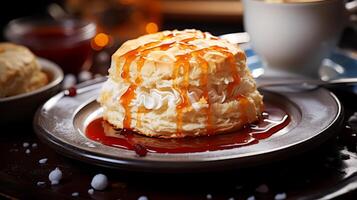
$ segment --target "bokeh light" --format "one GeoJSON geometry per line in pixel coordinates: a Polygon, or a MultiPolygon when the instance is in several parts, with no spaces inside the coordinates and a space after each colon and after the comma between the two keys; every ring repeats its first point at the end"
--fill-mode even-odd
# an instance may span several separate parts
{"type": "Polygon", "coordinates": [[[156,23],[152,22],[148,23],[147,22],[145,29],[147,33],[154,33],[158,32],[158,25],[156,23]]]}
{"type": "Polygon", "coordinates": [[[98,33],[93,39],[91,45],[93,49],[98,50],[99,50],[105,47],[109,44],[111,39],[110,36],[104,33],[98,33]]]}
{"type": "Polygon", "coordinates": [[[99,33],[95,36],[94,40],[95,44],[100,47],[105,47],[109,42],[109,36],[107,34],[103,33],[99,33]]]}

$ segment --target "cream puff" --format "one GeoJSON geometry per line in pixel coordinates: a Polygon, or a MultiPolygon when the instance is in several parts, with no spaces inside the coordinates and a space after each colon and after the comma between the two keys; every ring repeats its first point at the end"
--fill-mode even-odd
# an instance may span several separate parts
{"type": "Polygon", "coordinates": [[[113,54],[111,66],[109,70],[109,77],[102,87],[98,101],[103,109],[103,118],[116,128],[129,129],[148,136],[167,138],[179,138],[189,136],[195,136],[210,135],[229,132],[239,129],[259,119],[263,110],[262,96],[257,90],[255,82],[246,65],[246,57],[244,51],[237,46],[225,40],[197,30],[175,30],[146,35],[126,42],[113,54]]]}
{"type": "Polygon", "coordinates": [[[9,43],[0,43],[0,97],[6,97],[20,94],[32,91],[41,87],[48,83],[48,78],[45,73],[42,72],[34,54],[28,49],[26,47],[9,43]]]}

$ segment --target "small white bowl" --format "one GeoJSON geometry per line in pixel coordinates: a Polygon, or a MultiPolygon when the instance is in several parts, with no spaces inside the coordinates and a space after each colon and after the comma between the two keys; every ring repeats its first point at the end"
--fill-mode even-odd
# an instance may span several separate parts
{"type": "Polygon", "coordinates": [[[34,114],[37,108],[48,99],[58,92],[61,88],[61,84],[63,80],[64,76],[63,72],[60,67],[56,64],[48,60],[41,58],[37,58],[43,72],[45,72],[50,80],[48,84],[42,87],[30,92],[4,98],[0,98],[0,124],[14,123],[21,122],[27,122],[31,123],[34,114]]]}

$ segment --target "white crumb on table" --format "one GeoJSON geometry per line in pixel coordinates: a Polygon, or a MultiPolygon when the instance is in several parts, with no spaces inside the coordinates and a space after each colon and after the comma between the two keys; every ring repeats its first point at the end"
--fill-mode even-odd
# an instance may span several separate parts
{"type": "Polygon", "coordinates": [[[37,184],[37,186],[40,186],[45,185],[45,182],[42,181],[38,181],[37,184]]]}
{"type": "Polygon", "coordinates": [[[92,178],[91,185],[95,190],[103,190],[107,187],[108,183],[108,180],[106,175],[102,174],[98,174],[96,175],[92,178]]]}
{"type": "Polygon", "coordinates": [[[74,192],[70,195],[73,197],[75,197],[79,196],[79,193],[78,192],[74,192]]]}
{"type": "Polygon", "coordinates": [[[38,144],[37,143],[33,143],[31,146],[33,147],[31,148],[37,148],[38,146],[38,144]]]}
{"type": "Polygon", "coordinates": [[[94,193],[94,189],[90,188],[92,189],[88,189],[88,194],[93,195],[94,193]]]}
{"type": "Polygon", "coordinates": [[[140,200],[148,200],[148,197],[144,196],[141,196],[137,199],[140,200]]]}
{"type": "Polygon", "coordinates": [[[246,199],[249,200],[255,200],[255,196],[250,196],[246,199]]]}
{"type": "Polygon", "coordinates": [[[287,198],[287,197],[286,193],[279,193],[275,195],[274,199],[277,200],[283,200],[287,198]]]}
{"type": "Polygon", "coordinates": [[[207,194],[206,197],[206,199],[212,199],[212,195],[211,194],[207,194]]]}
{"type": "Polygon", "coordinates": [[[25,153],[28,154],[32,153],[31,152],[30,149],[26,149],[25,153]]]}
{"type": "Polygon", "coordinates": [[[62,178],[62,172],[58,167],[56,168],[50,172],[49,176],[49,180],[50,180],[52,185],[55,185],[59,183],[59,182],[62,178]]]}
{"type": "Polygon", "coordinates": [[[39,164],[45,164],[46,163],[48,159],[46,158],[42,158],[44,159],[40,159],[39,162],[38,160],[39,164]]]}
{"type": "Polygon", "coordinates": [[[262,184],[256,188],[256,192],[261,193],[268,193],[269,191],[269,189],[267,185],[266,184],[262,184]]]}
{"type": "Polygon", "coordinates": [[[29,147],[30,144],[28,142],[24,142],[22,146],[25,148],[29,147]]]}

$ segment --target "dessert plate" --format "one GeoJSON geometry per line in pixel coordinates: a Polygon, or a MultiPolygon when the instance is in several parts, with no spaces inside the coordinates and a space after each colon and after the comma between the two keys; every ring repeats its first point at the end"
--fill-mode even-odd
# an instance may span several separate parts
{"type": "Polygon", "coordinates": [[[84,87],[78,86],[76,96],[72,97],[66,96],[61,92],[49,100],[38,110],[34,119],[34,128],[39,138],[57,151],[66,156],[92,164],[114,168],[134,171],[163,172],[179,172],[212,171],[234,168],[240,168],[268,163],[274,160],[286,158],[314,147],[329,138],[340,123],[342,110],[340,102],[333,94],[323,88],[307,91],[282,90],[280,87],[279,92],[272,90],[263,92],[265,102],[284,109],[290,117],[289,124],[271,137],[260,141],[256,144],[231,149],[191,153],[149,153],[144,157],[138,157],[134,151],[107,146],[89,139],[84,134],[86,126],[93,120],[101,116],[102,110],[95,100],[103,83],[96,83],[84,87]]]}

